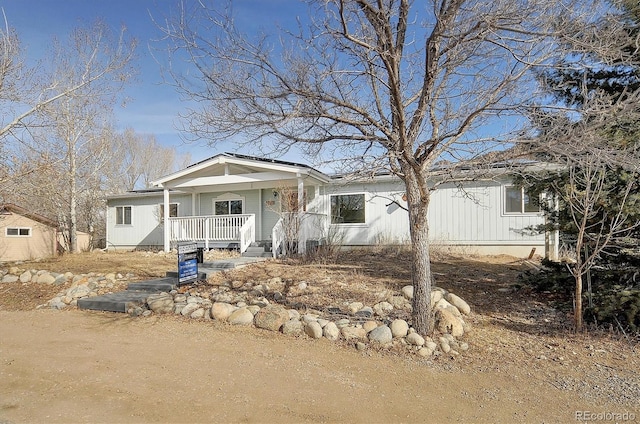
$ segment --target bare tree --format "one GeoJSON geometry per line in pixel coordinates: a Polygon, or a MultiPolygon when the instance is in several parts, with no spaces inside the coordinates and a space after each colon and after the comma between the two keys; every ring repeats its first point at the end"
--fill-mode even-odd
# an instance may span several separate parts
{"type": "MultiPolygon", "coordinates": [[[[92,27],[74,29],[66,41],[54,40],[51,57],[46,68],[39,68],[38,81],[45,81],[42,97],[28,106],[28,114],[20,114],[7,123],[4,131],[14,136],[6,141],[11,148],[16,164],[45,164],[46,168],[37,167],[38,173],[30,178],[29,182],[38,182],[33,188],[44,192],[40,198],[52,200],[50,211],[57,215],[67,237],[70,251],[77,252],[77,209],[82,193],[102,184],[102,171],[113,159],[113,146],[111,134],[112,109],[120,97],[124,85],[133,74],[132,61],[136,43],[125,38],[125,29],[115,33],[103,23],[97,22],[92,27]],[[37,117],[38,122],[25,122],[27,115],[31,120],[37,117]],[[24,126],[24,131],[18,132],[18,126],[24,126]]],[[[25,196],[34,195],[35,191],[25,191],[25,196]]],[[[16,184],[24,186],[21,180],[16,184]]]]}
{"type": "Polygon", "coordinates": [[[178,88],[204,107],[184,116],[192,134],[214,141],[243,135],[246,143],[261,142],[265,148],[281,152],[298,145],[308,154],[340,159],[347,169],[365,169],[372,174],[383,167],[401,178],[405,185],[412,245],[413,325],[420,334],[431,333],[430,310],[431,275],[427,213],[432,189],[458,168],[491,152],[511,147],[514,137],[528,133],[519,114],[528,108],[537,93],[532,70],[553,65],[554,59],[564,55],[564,45],[556,42],[567,22],[590,29],[590,17],[600,9],[596,1],[550,0],[513,1],[437,0],[414,2],[407,0],[326,0],[310,2],[311,24],[280,30],[276,37],[243,34],[235,26],[230,6],[223,11],[206,2],[183,2],[179,19],[167,21],[164,30],[177,60],[186,52],[197,73],[171,73],[178,88]],[[433,166],[441,160],[449,163],[447,173],[438,173],[433,166]]]}
{"type": "Polygon", "coordinates": [[[153,134],[139,134],[130,128],[124,131],[120,138],[124,149],[119,159],[122,184],[120,190],[131,190],[150,187],[153,180],[188,165],[191,159],[189,154],[179,154],[174,147],[162,146],[153,134]]]}

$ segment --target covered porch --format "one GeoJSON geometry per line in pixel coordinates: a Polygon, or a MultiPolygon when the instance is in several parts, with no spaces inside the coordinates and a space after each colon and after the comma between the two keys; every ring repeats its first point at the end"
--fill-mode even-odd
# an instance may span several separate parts
{"type": "Polygon", "coordinates": [[[193,216],[169,218],[169,239],[170,245],[180,242],[192,241],[197,243],[199,247],[206,249],[223,247],[230,248],[236,248],[243,254],[256,239],[255,214],[239,214],[233,215],[193,216]]]}
{"type": "Polygon", "coordinates": [[[270,246],[273,256],[290,252],[284,245],[291,237],[291,227],[296,229],[295,238],[298,252],[303,253],[306,249],[308,240],[321,238],[328,225],[327,210],[321,191],[329,179],[326,175],[305,165],[228,153],[224,153],[191,166],[152,183],[163,189],[162,212],[162,219],[164,250],[168,251],[179,242],[196,242],[200,248],[233,248],[245,253],[255,242],[264,242],[270,246]],[[191,205],[172,205],[172,194],[178,192],[183,197],[190,194],[191,205]]]}

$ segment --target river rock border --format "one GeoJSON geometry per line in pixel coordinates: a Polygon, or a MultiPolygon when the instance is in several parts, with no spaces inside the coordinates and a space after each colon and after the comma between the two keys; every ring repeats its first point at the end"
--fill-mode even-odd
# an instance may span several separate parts
{"type": "MultiPolygon", "coordinates": [[[[128,312],[131,316],[148,316],[154,314],[172,314],[192,319],[213,320],[239,326],[252,326],[293,336],[304,336],[314,339],[326,338],[331,341],[343,341],[351,344],[359,350],[365,350],[369,345],[381,348],[402,348],[423,358],[444,354],[455,356],[468,350],[469,344],[461,339],[471,330],[465,319],[472,311],[464,299],[441,288],[435,287],[431,293],[431,304],[434,315],[437,336],[431,337],[419,335],[411,326],[408,321],[398,316],[410,316],[413,287],[409,285],[402,288],[401,293],[389,293],[386,299],[371,306],[358,302],[328,307],[323,311],[291,307],[282,293],[270,289],[269,284],[278,285],[282,281],[278,276],[265,283],[256,284],[232,282],[216,287],[198,285],[150,295],[145,302],[130,305],[128,312]]],[[[41,270],[23,270],[12,266],[7,272],[0,271],[0,283],[29,283],[63,285],[70,284],[52,299],[37,308],[65,309],[76,306],[78,299],[116,292],[136,277],[132,274],[99,274],[95,273],[74,275],[70,273],[59,274],[41,270]]],[[[306,289],[307,282],[300,282],[298,286],[302,290],[306,289]]]]}

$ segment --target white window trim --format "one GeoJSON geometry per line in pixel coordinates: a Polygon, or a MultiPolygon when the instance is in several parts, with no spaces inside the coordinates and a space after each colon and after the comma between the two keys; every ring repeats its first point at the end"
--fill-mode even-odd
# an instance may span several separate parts
{"type": "Polygon", "coordinates": [[[27,238],[32,237],[33,233],[32,227],[6,227],[5,230],[5,237],[14,238],[27,238]],[[10,229],[15,229],[19,230],[17,235],[12,235],[8,234],[9,230],[10,229]],[[29,235],[20,235],[20,230],[25,230],[25,229],[29,231],[29,235]]]}
{"type": "Polygon", "coordinates": [[[368,209],[367,205],[368,203],[367,196],[367,192],[348,192],[346,193],[333,193],[329,195],[329,215],[330,225],[334,226],[347,227],[368,227],[367,221],[369,217],[368,209]],[[364,195],[364,207],[365,219],[363,223],[333,223],[332,220],[333,217],[332,212],[332,197],[337,196],[348,196],[351,195],[364,195]]]}
{"type": "Polygon", "coordinates": [[[539,216],[542,212],[539,207],[538,211],[532,212],[524,212],[524,199],[525,191],[524,187],[520,187],[521,195],[521,203],[519,212],[506,212],[507,202],[507,188],[518,188],[514,185],[503,185],[501,190],[502,194],[502,203],[501,212],[502,216],[539,216]]]}
{"type": "Polygon", "coordinates": [[[120,206],[116,206],[114,207],[115,213],[115,225],[119,227],[123,227],[127,226],[128,227],[133,225],[133,211],[134,209],[132,205],[122,205],[120,206]],[[123,223],[119,224],[117,223],[118,219],[118,208],[122,208],[124,212],[124,209],[125,208],[130,208],[131,212],[131,220],[130,224],[124,223],[124,213],[123,214],[123,223]]]}
{"type": "Polygon", "coordinates": [[[245,203],[246,205],[245,197],[232,193],[226,193],[212,199],[212,213],[215,217],[216,213],[216,209],[215,206],[216,202],[240,200],[242,203],[242,214],[245,214],[245,203]]]}

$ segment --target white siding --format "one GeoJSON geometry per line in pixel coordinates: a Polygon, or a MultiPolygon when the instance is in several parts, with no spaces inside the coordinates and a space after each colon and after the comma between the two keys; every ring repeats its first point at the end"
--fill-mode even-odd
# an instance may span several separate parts
{"type": "MultiPolygon", "coordinates": [[[[107,222],[108,232],[107,248],[124,248],[128,249],[143,248],[163,248],[163,227],[160,222],[159,207],[163,202],[163,196],[160,192],[158,195],[112,199],[108,200],[107,222]],[[117,206],[131,206],[131,225],[116,225],[116,210],[117,206]]],[[[180,195],[173,195],[169,198],[171,203],[178,203],[178,216],[191,216],[191,195],[180,195]]]]}
{"type": "MultiPolygon", "coordinates": [[[[506,180],[502,182],[488,181],[465,183],[465,189],[461,190],[453,184],[442,185],[432,192],[429,214],[430,238],[434,244],[441,244],[465,246],[507,246],[503,249],[493,249],[500,253],[516,252],[512,247],[521,247],[521,251],[528,251],[533,247],[544,246],[544,235],[531,235],[526,231],[526,227],[541,224],[545,221],[541,214],[514,214],[508,215],[503,213],[503,186],[511,183],[506,180]]],[[[366,224],[346,224],[332,225],[332,231],[341,233],[344,245],[363,245],[405,243],[410,239],[406,204],[402,199],[404,187],[400,181],[386,181],[332,185],[327,194],[345,194],[366,193],[366,224]]]]}

